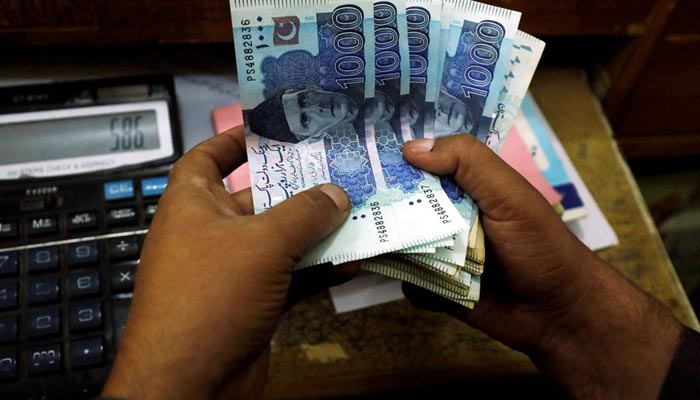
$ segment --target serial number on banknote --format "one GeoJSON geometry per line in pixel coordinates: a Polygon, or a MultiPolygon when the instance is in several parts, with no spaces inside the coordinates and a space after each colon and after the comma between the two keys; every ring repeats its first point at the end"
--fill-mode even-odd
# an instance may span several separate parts
{"type": "Polygon", "coordinates": [[[439,200],[437,199],[430,186],[421,185],[421,188],[426,196],[426,198],[436,214],[442,222],[444,224],[450,223],[451,221],[446,211],[440,204],[439,200]]]}
{"type": "Polygon", "coordinates": [[[255,57],[253,53],[252,28],[247,25],[251,25],[251,21],[247,19],[241,21],[241,25],[244,25],[241,29],[243,42],[242,42],[245,64],[246,68],[245,72],[247,81],[252,82],[256,81],[256,78],[254,76],[256,72],[255,65],[255,57]]]}
{"type": "Polygon", "coordinates": [[[370,203],[370,208],[375,226],[377,230],[378,237],[381,243],[388,243],[388,236],[384,220],[379,201],[370,203]]]}

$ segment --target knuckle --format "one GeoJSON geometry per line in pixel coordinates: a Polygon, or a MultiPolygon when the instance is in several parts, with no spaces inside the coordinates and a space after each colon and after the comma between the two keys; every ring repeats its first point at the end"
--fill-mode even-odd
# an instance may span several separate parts
{"type": "Polygon", "coordinates": [[[178,180],[181,175],[182,175],[184,168],[186,171],[186,166],[183,165],[183,159],[185,158],[181,158],[181,159],[174,163],[174,164],[169,173],[169,177],[168,180],[171,184],[174,181],[178,180]]]}
{"type": "Polygon", "coordinates": [[[323,212],[335,209],[335,205],[329,197],[318,190],[312,189],[303,192],[299,194],[305,203],[308,203],[305,209],[315,212],[319,211],[323,212]]]}

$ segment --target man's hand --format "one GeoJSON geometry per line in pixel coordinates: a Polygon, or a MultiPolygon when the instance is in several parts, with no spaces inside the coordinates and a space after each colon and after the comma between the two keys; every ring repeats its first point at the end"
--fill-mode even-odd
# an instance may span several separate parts
{"type": "Polygon", "coordinates": [[[326,184],[299,194],[259,215],[252,216],[252,199],[249,191],[229,195],[222,184],[222,177],[245,161],[246,154],[242,126],[200,144],[176,163],[170,175],[169,184],[160,202],[143,250],[133,301],[121,346],[110,377],[104,391],[105,396],[133,399],[168,399],[253,398],[261,396],[266,378],[269,343],[288,297],[293,268],[306,252],[333,232],[348,217],[350,206],[346,193],[337,186],[326,184]]]}
{"type": "Polygon", "coordinates": [[[651,399],[657,397],[674,353],[681,326],[657,301],[639,290],[585,247],[568,229],[541,195],[522,177],[471,135],[462,134],[434,140],[427,139],[406,142],[403,155],[414,166],[442,176],[451,176],[477,203],[482,213],[481,218],[490,247],[490,259],[483,277],[481,299],[472,312],[413,286],[405,286],[407,297],[419,307],[443,310],[479,329],[507,345],[527,353],[543,373],[558,382],[574,397],[651,399]]]}

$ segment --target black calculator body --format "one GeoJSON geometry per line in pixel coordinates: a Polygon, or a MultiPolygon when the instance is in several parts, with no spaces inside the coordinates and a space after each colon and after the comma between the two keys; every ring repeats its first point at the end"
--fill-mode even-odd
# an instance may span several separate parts
{"type": "Polygon", "coordinates": [[[21,399],[89,398],[99,393],[114,359],[125,323],[144,239],[159,199],[167,184],[169,170],[182,151],[172,76],[158,75],[0,88],[0,399],[21,399]]]}

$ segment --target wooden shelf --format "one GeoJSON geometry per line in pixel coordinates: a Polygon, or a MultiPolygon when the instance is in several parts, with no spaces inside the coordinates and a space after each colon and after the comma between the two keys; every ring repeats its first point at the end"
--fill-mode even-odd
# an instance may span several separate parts
{"type": "MultiPolygon", "coordinates": [[[[0,46],[38,45],[99,45],[145,43],[212,43],[232,41],[230,14],[228,0],[199,0],[119,1],[45,0],[41,1],[5,0],[0,18],[0,46]]],[[[541,36],[562,35],[639,35],[644,32],[646,18],[655,0],[641,0],[621,2],[617,0],[600,0],[593,2],[581,0],[562,2],[523,0],[495,0],[490,3],[523,12],[522,28],[532,34],[541,36]]]]}

